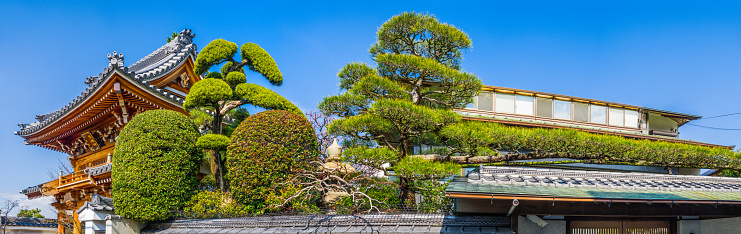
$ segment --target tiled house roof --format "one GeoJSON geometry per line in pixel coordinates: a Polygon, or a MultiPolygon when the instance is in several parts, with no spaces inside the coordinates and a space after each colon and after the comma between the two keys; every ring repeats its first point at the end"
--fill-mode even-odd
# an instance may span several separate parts
{"type": "Polygon", "coordinates": [[[533,196],[620,199],[651,200],[691,200],[714,201],[741,201],[741,178],[732,178],[697,176],[632,173],[602,172],[573,170],[523,168],[510,167],[482,167],[479,172],[470,172],[467,178],[460,178],[451,182],[446,192],[453,193],[498,194],[533,196]]]}
{"type": "Polygon", "coordinates": [[[376,215],[309,215],[287,216],[257,217],[218,219],[184,220],[150,223],[141,233],[465,233],[511,233],[510,218],[489,216],[485,217],[473,216],[455,216],[440,214],[378,214],[376,215]]]}

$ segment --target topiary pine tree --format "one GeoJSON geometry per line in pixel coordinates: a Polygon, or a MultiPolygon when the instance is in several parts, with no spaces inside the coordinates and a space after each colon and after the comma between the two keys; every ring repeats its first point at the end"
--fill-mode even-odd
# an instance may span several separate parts
{"type": "Polygon", "coordinates": [[[169,110],[150,110],[137,115],[124,127],[117,139],[113,160],[112,179],[112,192],[116,213],[124,217],[141,221],[152,221],[169,219],[172,210],[181,209],[194,193],[198,183],[196,176],[202,157],[202,151],[195,145],[200,134],[195,125],[183,114],[169,110]]]}
{"type": "Polygon", "coordinates": [[[264,208],[266,200],[272,196],[281,196],[281,189],[275,187],[280,183],[287,181],[296,174],[317,166],[310,163],[319,159],[318,144],[313,128],[307,119],[302,115],[280,110],[270,110],[247,117],[235,130],[232,136],[232,142],[227,151],[227,159],[228,177],[231,184],[232,196],[236,201],[257,209],[264,208]]]}
{"type": "MultiPolygon", "coordinates": [[[[301,111],[292,103],[276,93],[259,85],[247,83],[243,67],[261,74],[272,84],[278,86],[282,85],[283,77],[272,57],[264,50],[255,43],[247,43],[241,46],[241,60],[237,61],[233,58],[238,51],[237,44],[221,39],[217,39],[207,44],[195,60],[194,70],[196,74],[205,74],[212,66],[224,63],[219,73],[215,72],[207,74],[206,79],[196,82],[191,88],[182,107],[186,109],[194,109],[198,111],[207,110],[211,112],[210,134],[223,134],[222,128],[223,119],[234,109],[249,104],[269,110],[284,110],[303,115],[301,111]]],[[[207,148],[209,152],[212,172],[220,191],[228,191],[228,182],[224,180],[224,161],[220,154],[221,149],[207,148]]],[[[213,146],[213,140],[223,140],[228,138],[217,138],[206,135],[213,146]]],[[[228,144],[227,141],[220,145],[228,144]]]]}
{"type": "MultiPolygon", "coordinates": [[[[377,34],[378,41],[369,49],[373,59],[377,64],[377,69],[362,63],[350,63],[339,72],[340,88],[346,91],[338,95],[326,97],[318,107],[323,113],[342,117],[331,124],[329,128],[330,132],[341,134],[362,143],[358,146],[347,145],[346,157],[360,164],[371,162],[378,167],[384,162],[395,164],[414,161],[405,159],[411,152],[413,145],[423,143],[443,127],[459,121],[460,117],[450,109],[463,107],[470,103],[481,87],[481,81],[474,75],[460,70],[462,51],[471,47],[471,42],[467,35],[453,26],[438,21],[434,16],[414,13],[403,13],[393,17],[381,26],[377,34]]],[[[421,170],[437,174],[411,177],[401,177],[402,201],[413,202],[414,198],[410,184],[414,177],[437,178],[453,173],[449,166],[430,162],[429,167],[437,167],[442,170],[421,170]]]]}

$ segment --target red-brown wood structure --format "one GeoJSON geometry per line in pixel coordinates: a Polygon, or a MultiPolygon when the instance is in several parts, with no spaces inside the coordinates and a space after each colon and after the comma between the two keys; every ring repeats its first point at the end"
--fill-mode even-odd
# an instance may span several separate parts
{"type": "MultiPolygon", "coordinates": [[[[111,197],[111,159],[117,137],[121,130],[136,114],[155,109],[167,109],[187,113],[181,106],[191,86],[202,78],[193,72],[194,61],[197,55],[197,47],[193,42],[194,34],[189,30],[184,30],[174,39],[142,59],[128,66],[124,66],[124,55],[116,52],[108,55],[109,65],[97,76],[88,77],[85,82],[89,87],[76,98],[64,107],[51,113],[36,116],[37,121],[29,124],[19,124],[20,128],[15,134],[24,138],[26,144],[66,153],[74,171],[65,175],[60,172],[59,178],[20,191],[31,199],[44,196],[53,196],[55,201],[53,205],[59,212],[59,222],[75,224],[73,233],[81,233],[79,222],[70,222],[78,219],[76,211],[95,194],[111,197]]],[[[59,232],[63,234],[65,225],[59,225],[59,232]]]]}

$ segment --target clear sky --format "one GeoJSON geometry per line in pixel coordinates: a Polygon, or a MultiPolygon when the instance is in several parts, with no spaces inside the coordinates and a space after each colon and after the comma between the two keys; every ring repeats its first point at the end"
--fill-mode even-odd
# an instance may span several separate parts
{"type": "MultiPolygon", "coordinates": [[[[741,112],[741,14],[741,6],[732,1],[708,3],[669,1],[616,1],[610,4],[603,1],[564,2],[510,1],[342,1],[332,2],[310,1],[246,1],[206,4],[202,1],[96,1],[92,3],[17,1],[0,0],[0,97],[4,107],[0,119],[0,198],[22,198],[18,190],[48,181],[46,168],[56,168],[59,159],[66,161],[66,155],[37,147],[24,145],[22,138],[12,134],[18,130],[17,123],[33,123],[35,115],[48,113],[64,106],[86,88],[85,77],[96,75],[107,65],[106,55],[115,51],[125,54],[125,66],[129,65],[163,45],[171,32],[189,28],[196,34],[195,42],[201,48],[214,39],[221,38],[241,44],[251,42],[259,44],[273,56],[284,75],[284,86],[271,88],[296,104],[305,112],[313,110],[323,97],[337,93],[337,71],[347,63],[355,61],[372,63],[368,51],[378,27],[392,16],[405,11],[428,12],[468,33],[473,42],[473,49],[466,52],[462,67],[482,79],[484,84],[555,93],[649,107],[705,116],[741,112]]],[[[741,131],[720,131],[685,125],[680,130],[682,138],[726,145],[741,145],[741,131]]],[[[706,126],[741,129],[741,115],[692,122],[706,126]]],[[[47,200],[23,201],[29,208],[42,208],[45,215],[51,215],[47,200]]],[[[268,86],[268,82],[256,74],[248,74],[248,81],[268,86]]]]}

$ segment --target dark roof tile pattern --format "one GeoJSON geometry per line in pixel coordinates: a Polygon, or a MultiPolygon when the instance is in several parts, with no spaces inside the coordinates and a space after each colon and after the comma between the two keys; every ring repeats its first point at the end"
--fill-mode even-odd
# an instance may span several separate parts
{"type": "Polygon", "coordinates": [[[103,197],[97,194],[93,194],[91,198],[91,201],[87,201],[75,212],[80,213],[84,210],[88,208],[97,211],[110,211],[110,212],[114,211],[114,209],[113,198],[103,197]]]}
{"type": "Polygon", "coordinates": [[[378,214],[374,215],[309,215],[287,216],[254,217],[219,219],[181,220],[150,223],[141,233],[459,233],[464,231],[468,233],[513,233],[510,224],[510,219],[505,217],[481,216],[456,216],[440,214],[378,214]]]}
{"type": "Polygon", "coordinates": [[[525,168],[514,167],[486,166],[481,168],[479,172],[473,172],[468,174],[468,183],[511,185],[581,188],[598,188],[644,190],[683,191],[722,192],[741,192],[741,178],[677,175],[638,173],[628,173],[574,170],[525,168]]]}
{"type": "Polygon", "coordinates": [[[36,116],[37,121],[27,124],[19,124],[20,130],[15,132],[15,134],[24,136],[32,134],[40,130],[56,121],[78,106],[83,102],[101,86],[115,71],[119,71],[125,77],[141,84],[147,88],[161,96],[174,102],[182,104],[184,100],[163,90],[150,85],[148,81],[158,78],[167,73],[174,68],[178,67],[187,57],[191,57],[195,58],[197,55],[197,46],[192,42],[195,35],[189,29],[185,29],[173,40],[132,65],[128,67],[123,66],[123,54],[114,53],[108,55],[109,65],[97,76],[87,77],[85,83],[89,85],[82,93],[71,102],[60,109],[46,114],[36,116]]]}
{"type": "Polygon", "coordinates": [[[91,176],[95,176],[104,174],[112,171],[112,163],[107,163],[99,166],[93,167],[92,167],[84,169],[84,172],[89,175],[91,176]]]}
{"type": "Polygon", "coordinates": [[[57,228],[58,224],[56,219],[35,218],[25,217],[2,217],[0,220],[0,224],[4,224],[7,222],[7,226],[17,226],[34,227],[38,227],[42,228],[46,227],[51,228],[57,228]]]}

